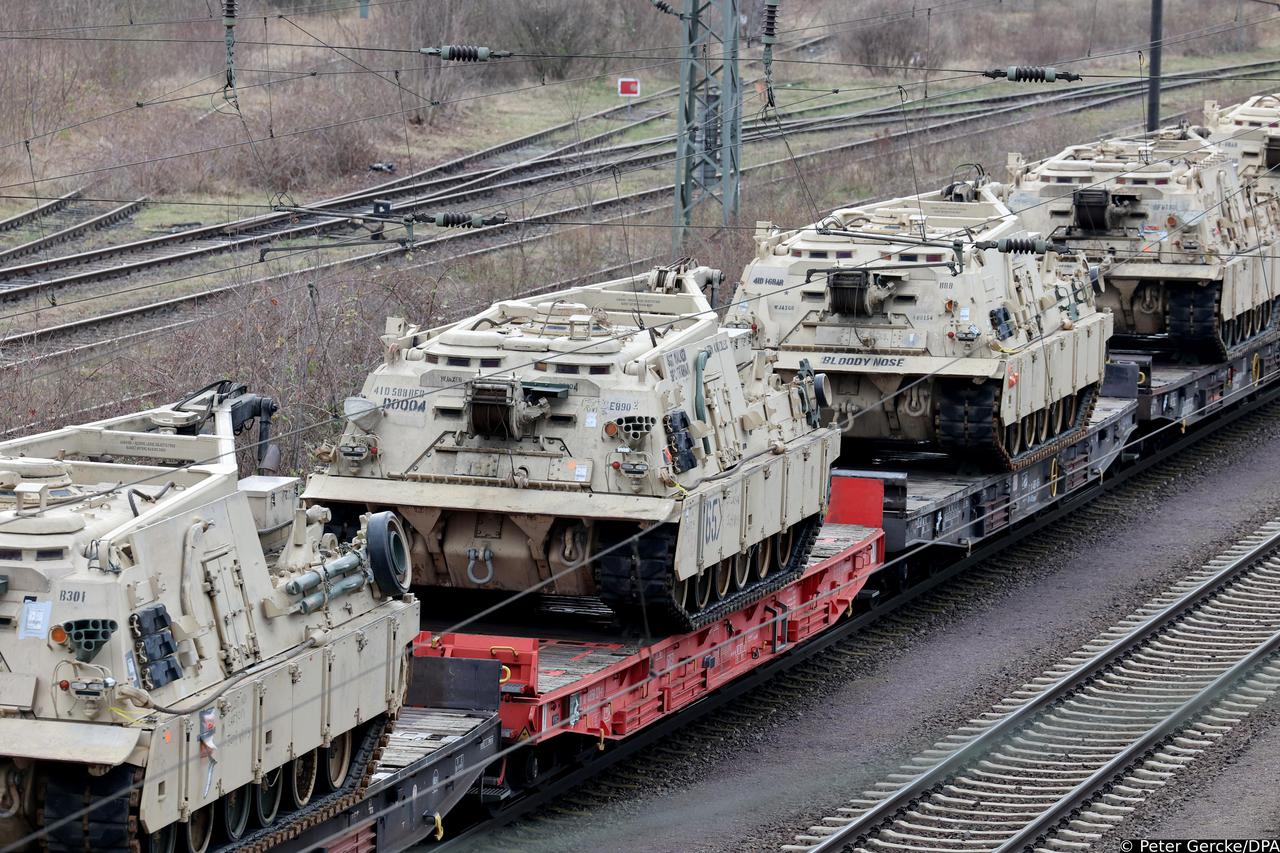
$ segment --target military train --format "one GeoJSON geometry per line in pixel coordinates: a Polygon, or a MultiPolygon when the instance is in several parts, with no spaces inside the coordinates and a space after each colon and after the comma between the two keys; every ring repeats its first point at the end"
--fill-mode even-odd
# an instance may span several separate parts
{"type": "Polygon", "coordinates": [[[971,461],[1015,469],[1081,434],[1100,385],[1112,326],[1111,315],[1094,307],[1099,283],[1084,260],[1032,235],[996,194],[998,188],[981,176],[953,182],[938,192],[837,210],[818,223],[796,231],[780,232],[767,222],[758,224],[755,258],[746,268],[729,314],[732,322],[752,331],[754,346],[778,352],[778,369],[791,376],[809,362],[830,376],[836,417],[844,424],[846,443],[863,446],[890,441],[917,450],[939,450],[971,461]]]}
{"type": "Polygon", "coordinates": [[[1255,177],[1243,174],[1224,148],[1198,129],[1183,125],[1136,137],[1119,137],[1071,147],[1037,164],[1024,164],[1017,154],[1010,156],[1009,206],[1030,229],[1062,244],[1097,266],[1108,284],[1097,303],[1114,314],[1118,345],[1158,345],[1209,364],[1227,358],[1248,342],[1275,328],[1279,265],[1273,253],[1259,251],[1259,247],[1274,245],[1280,230],[1280,201],[1273,193],[1260,191],[1255,177]]]}
{"type": "Polygon", "coordinates": [[[786,581],[804,565],[825,507],[827,473],[837,453],[838,433],[819,419],[827,400],[825,377],[802,364],[783,381],[766,352],[752,345],[747,329],[724,329],[704,293],[721,279],[721,272],[683,261],[644,274],[540,296],[538,301],[506,300],[460,322],[428,330],[395,318],[388,320],[384,362],[367,378],[362,395],[346,401],[347,427],[341,438],[319,452],[328,467],[310,479],[305,496],[351,518],[374,509],[395,511],[406,523],[415,587],[537,591],[576,596],[598,596],[630,625],[689,630],[786,581]]]}
{"type": "Polygon", "coordinates": [[[391,514],[365,515],[350,542],[323,533],[329,511],[300,505],[297,478],[237,475],[235,436],[256,422],[267,439],[274,403],[229,382],[219,382],[178,404],[0,443],[0,788],[1,830],[6,847],[37,837],[49,851],[136,851],[204,853],[213,844],[282,841],[311,814],[357,800],[373,747],[403,698],[407,649],[417,630],[418,604],[407,595],[408,555],[403,532],[391,514]]]}
{"type": "MultiPolygon", "coordinates": [[[[318,450],[321,469],[307,482],[269,475],[272,401],[221,381],[166,407],[0,443],[0,832],[7,847],[39,842],[49,850],[160,851],[276,846],[361,800],[389,722],[405,702],[420,608],[410,589],[548,593],[601,599],[631,632],[693,632],[704,640],[749,612],[750,631],[767,630],[775,651],[802,635],[771,609],[806,570],[828,503],[828,476],[841,444],[882,446],[945,461],[911,475],[985,465],[998,473],[954,475],[930,494],[939,509],[917,520],[906,496],[878,492],[904,520],[890,538],[969,546],[1106,469],[1139,421],[1202,414],[1209,404],[1259,388],[1264,377],[1212,359],[1280,359],[1272,290],[1276,216],[1270,129],[1280,115],[1280,100],[1268,96],[1206,114],[1206,128],[1182,127],[1076,147],[1036,165],[1012,157],[1008,184],[977,174],[930,193],[842,209],[806,228],[785,232],[761,222],[752,259],[721,320],[708,295],[722,274],[687,260],[618,280],[497,303],[476,315],[435,329],[389,319],[382,363],[344,407],[344,432],[318,450]],[[1093,417],[1100,386],[1137,357],[1116,344],[1198,369],[1177,380],[1178,407],[1164,409],[1136,369],[1093,417]],[[238,476],[236,436],[257,423],[259,476],[238,476]]],[[[573,727],[595,718],[600,744],[635,721],[584,712],[571,684],[555,681],[546,704],[573,727]]],[[[516,648],[482,643],[472,651],[527,702],[542,686],[518,683],[516,648]]],[[[696,672],[718,661],[718,641],[696,672]]]]}

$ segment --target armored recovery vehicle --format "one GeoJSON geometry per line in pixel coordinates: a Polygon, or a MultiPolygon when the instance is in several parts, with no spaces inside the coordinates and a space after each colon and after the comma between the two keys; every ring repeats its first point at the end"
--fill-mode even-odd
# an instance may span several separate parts
{"type": "Polygon", "coordinates": [[[722,328],[702,291],[722,275],[687,261],[640,275],[521,300],[501,301],[480,314],[436,329],[421,329],[395,317],[386,324],[385,361],[368,377],[361,396],[346,401],[348,424],[340,440],[319,450],[328,468],[310,479],[304,498],[353,513],[391,508],[406,521],[415,587],[537,591],[573,596],[598,596],[628,624],[673,631],[698,627],[784,582],[804,566],[826,504],[828,471],[837,447],[837,433],[819,425],[821,381],[802,369],[784,383],[764,353],[752,350],[747,330],[722,328]]]}
{"type": "Polygon", "coordinates": [[[274,403],[224,381],[171,406],[0,443],[0,818],[5,846],[24,843],[53,851],[204,851],[251,841],[269,846],[303,830],[309,817],[356,800],[387,718],[400,704],[407,650],[417,630],[418,604],[404,593],[408,578],[403,536],[390,515],[364,517],[351,543],[323,534],[328,510],[300,505],[296,478],[237,475],[235,436],[256,421],[265,440],[274,403]]]}
{"type": "Polygon", "coordinates": [[[1206,101],[1204,107],[1204,124],[1209,140],[1235,162],[1241,178],[1254,184],[1255,191],[1260,195],[1275,196],[1280,189],[1280,94],[1265,94],[1252,97],[1241,103],[1221,108],[1217,101],[1206,101]]]}
{"type": "Polygon", "coordinates": [[[1167,128],[1145,136],[1118,138],[1073,147],[1030,167],[1011,154],[1008,204],[1028,226],[1072,248],[1100,266],[1108,284],[1097,304],[1113,310],[1119,346],[1162,347],[1194,362],[1215,363],[1231,357],[1252,339],[1275,329],[1280,266],[1274,258],[1280,200],[1258,193],[1252,181],[1241,179],[1232,160],[1191,128],[1167,128]]]}
{"type": "Polygon", "coordinates": [[[756,257],[746,268],[727,318],[752,330],[758,346],[777,351],[779,370],[794,376],[806,362],[830,375],[837,420],[861,449],[873,443],[892,450],[943,452],[985,465],[1017,469],[1082,433],[1102,377],[1112,318],[1095,308],[1095,285],[1084,262],[1037,243],[981,177],[976,181],[958,181],[937,192],[837,210],[817,224],[787,233],[761,222],[756,233],[756,257]]]}

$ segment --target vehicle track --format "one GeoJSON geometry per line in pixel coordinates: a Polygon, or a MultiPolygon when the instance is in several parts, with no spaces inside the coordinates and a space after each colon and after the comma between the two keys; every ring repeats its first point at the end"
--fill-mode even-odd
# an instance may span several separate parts
{"type": "Polygon", "coordinates": [[[916,850],[1016,851],[1032,847],[1067,851],[1092,844],[1122,821],[1153,787],[1161,786],[1280,688],[1280,520],[1257,531],[1045,673],[908,764],[782,849],[789,851],[916,850]]]}
{"type": "MultiPolygon", "coordinates": [[[[584,820],[594,820],[608,804],[688,782],[691,764],[708,751],[741,749],[745,735],[766,731],[771,719],[784,719],[862,675],[873,661],[896,653],[921,627],[1000,595],[1032,565],[1043,565],[1098,535],[1108,522],[1150,512],[1153,500],[1182,487],[1190,476],[1218,467],[1227,455],[1280,416],[1280,391],[1272,391],[1268,398],[1184,437],[1140,467],[1123,471],[1080,496],[1073,505],[1015,532],[1014,539],[989,544],[983,551],[900,592],[885,592],[881,605],[797,650],[796,656],[730,693],[714,695],[680,722],[636,737],[646,742],[617,757],[574,771],[571,778],[534,795],[528,803],[466,830],[441,846],[448,851],[517,851],[551,849],[584,820]],[[495,828],[511,823],[496,836],[495,828]],[[962,582],[948,582],[962,574],[962,582]]],[[[968,850],[968,845],[938,846],[938,850],[968,850]]]]}

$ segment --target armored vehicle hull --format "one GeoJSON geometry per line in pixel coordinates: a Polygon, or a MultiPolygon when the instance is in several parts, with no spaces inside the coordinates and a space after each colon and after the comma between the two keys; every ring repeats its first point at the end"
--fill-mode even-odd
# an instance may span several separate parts
{"type": "Polygon", "coordinates": [[[746,267],[728,321],[751,328],[756,345],[776,351],[778,370],[796,374],[806,362],[830,376],[836,419],[859,450],[873,442],[885,448],[948,453],[984,465],[1017,469],[1075,438],[1083,428],[1101,379],[1112,319],[1094,308],[1095,284],[1082,261],[1051,252],[1038,258],[1022,253],[1040,248],[986,184],[961,182],[935,193],[838,210],[815,226],[783,233],[762,222],[757,233],[757,258],[746,267]]]}
{"type": "Polygon", "coordinates": [[[1195,131],[1174,128],[1143,137],[1113,139],[1073,147],[1029,168],[1012,154],[1009,205],[1027,224],[1099,265],[1108,283],[1097,304],[1113,311],[1119,346],[1161,346],[1206,364],[1224,360],[1261,335],[1277,329],[1276,299],[1280,268],[1274,253],[1280,204],[1274,196],[1258,192],[1253,182],[1241,178],[1234,163],[1195,131]]]}
{"type": "Polygon", "coordinates": [[[300,507],[298,480],[280,477],[237,477],[235,435],[256,418],[263,440],[274,404],[229,383],[219,383],[173,406],[0,443],[0,614],[8,628],[0,638],[5,670],[0,677],[0,775],[5,793],[3,831],[6,844],[81,851],[204,851],[252,841],[270,845],[304,829],[311,815],[355,801],[385,723],[401,702],[408,646],[417,631],[418,603],[403,594],[409,580],[402,535],[390,515],[365,517],[350,544],[322,534],[328,511],[300,507]]]}
{"type": "Polygon", "coordinates": [[[1267,94],[1253,97],[1240,104],[1221,108],[1216,101],[1206,101],[1204,108],[1204,136],[1234,162],[1241,178],[1253,184],[1256,194],[1271,196],[1280,195],[1280,94],[1267,94]]]}
{"type": "Polygon", "coordinates": [[[348,400],[349,427],[339,442],[321,450],[329,468],[310,479],[305,498],[360,513],[372,509],[394,509],[407,522],[415,586],[599,596],[627,622],[652,629],[689,629],[762,592],[802,566],[825,504],[827,472],[836,452],[836,432],[818,425],[818,391],[811,371],[784,383],[742,330],[723,330],[702,292],[720,273],[685,262],[647,274],[542,296],[537,304],[512,300],[442,329],[423,330],[393,318],[387,325],[385,362],[368,378],[361,397],[348,400]]]}

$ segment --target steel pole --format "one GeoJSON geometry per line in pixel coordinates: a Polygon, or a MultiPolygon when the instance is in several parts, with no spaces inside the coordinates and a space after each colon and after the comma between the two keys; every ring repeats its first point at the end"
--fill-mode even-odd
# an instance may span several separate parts
{"type": "Polygon", "coordinates": [[[1146,130],[1151,133],[1160,127],[1160,106],[1163,12],[1163,0],[1152,0],[1151,10],[1150,51],[1150,66],[1148,87],[1147,120],[1146,130]]]}

